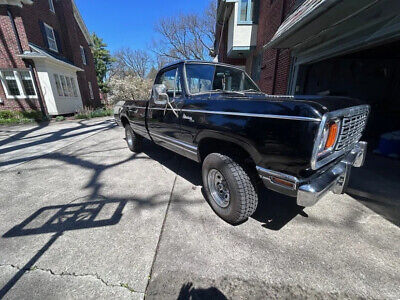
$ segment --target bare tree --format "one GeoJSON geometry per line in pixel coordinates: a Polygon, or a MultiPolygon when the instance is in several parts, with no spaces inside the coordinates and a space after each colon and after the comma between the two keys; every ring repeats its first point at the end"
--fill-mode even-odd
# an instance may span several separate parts
{"type": "Polygon", "coordinates": [[[159,35],[159,39],[153,42],[156,55],[170,60],[179,59],[193,59],[204,60],[210,57],[210,52],[213,48],[215,31],[215,23],[217,6],[215,0],[212,0],[209,6],[203,14],[184,14],[174,17],[161,18],[154,28],[159,35]]]}
{"type": "Polygon", "coordinates": [[[134,50],[130,48],[123,48],[114,53],[115,62],[113,65],[112,72],[113,74],[122,75],[130,75],[137,76],[141,78],[145,78],[149,71],[152,66],[152,59],[148,52],[141,50],[134,50]]]}

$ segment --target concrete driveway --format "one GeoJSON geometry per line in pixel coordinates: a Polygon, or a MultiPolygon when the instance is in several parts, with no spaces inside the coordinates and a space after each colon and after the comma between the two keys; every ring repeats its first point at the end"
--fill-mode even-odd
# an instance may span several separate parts
{"type": "Polygon", "coordinates": [[[303,209],[295,205],[292,199],[262,190],[260,207],[249,221],[239,226],[230,226],[218,218],[204,200],[201,188],[200,168],[195,163],[149,143],[145,144],[143,153],[135,155],[128,150],[123,139],[124,133],[109,119],[59,123],[38,127],[0,127],[0,299],[97,298],[167,299],[208,298],[369,298],[400,299],[400,231],[398,227],[348,195],[330,195],[312,208],[303,209]]]}

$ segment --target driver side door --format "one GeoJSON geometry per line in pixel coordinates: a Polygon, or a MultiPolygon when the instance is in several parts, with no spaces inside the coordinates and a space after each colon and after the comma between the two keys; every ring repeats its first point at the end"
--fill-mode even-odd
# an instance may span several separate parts
{"type": "Polygon", "coordinates": [[[183,101],[181,67],[179,66],[174,66],[160,72],[157,76],[155,84],[163,84],[166,86],[166,90],[169,100],[164,104],[155,103],[153,96],[152,97],[149,104],[148,121],[148,127],[154,141],[159,144],[168,148],[169,148],[171,140],[178,139],[180,134],[180,111],[183,101]]]}

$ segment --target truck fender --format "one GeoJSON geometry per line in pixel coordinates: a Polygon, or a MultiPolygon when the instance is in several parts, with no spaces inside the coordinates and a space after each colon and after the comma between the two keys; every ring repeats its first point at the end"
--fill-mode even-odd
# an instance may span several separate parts
{"type": "Polygon", "coordinates": [[[257,164],[261,159],[261,157],[256,148],[250,141],[245,138],[241,136],[230,133],[224,132],[220,132],[209,130],[204,130],[199,132],[194,141],[198,146],[198,158],[201,162],[201,146],[204,141],[205,143],[207,139],[211,139],[228,142],[236,145],[241,148],[248,153],[252,160],[257,164]]]}

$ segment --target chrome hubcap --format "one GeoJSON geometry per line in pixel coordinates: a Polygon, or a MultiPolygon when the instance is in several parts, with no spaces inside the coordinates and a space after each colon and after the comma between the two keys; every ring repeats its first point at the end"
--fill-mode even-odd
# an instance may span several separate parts
{"type": "Polygon", "coordinates": [[[132,133],[129,131],[127,131],[126,138],[127,142],[130,148],[131,147],[133,146],[133,140],[132,133]]]}
{"type": "Polygon", "coordinates": [[[226,181],[224,177],[218,170],[214,169],[213,169],[209,171],[207,181],[208,179],[208,184],[212,198],[217,205],[223,208],[225,208],[229,205],[230,201],[230,192],[226,181]]]}

